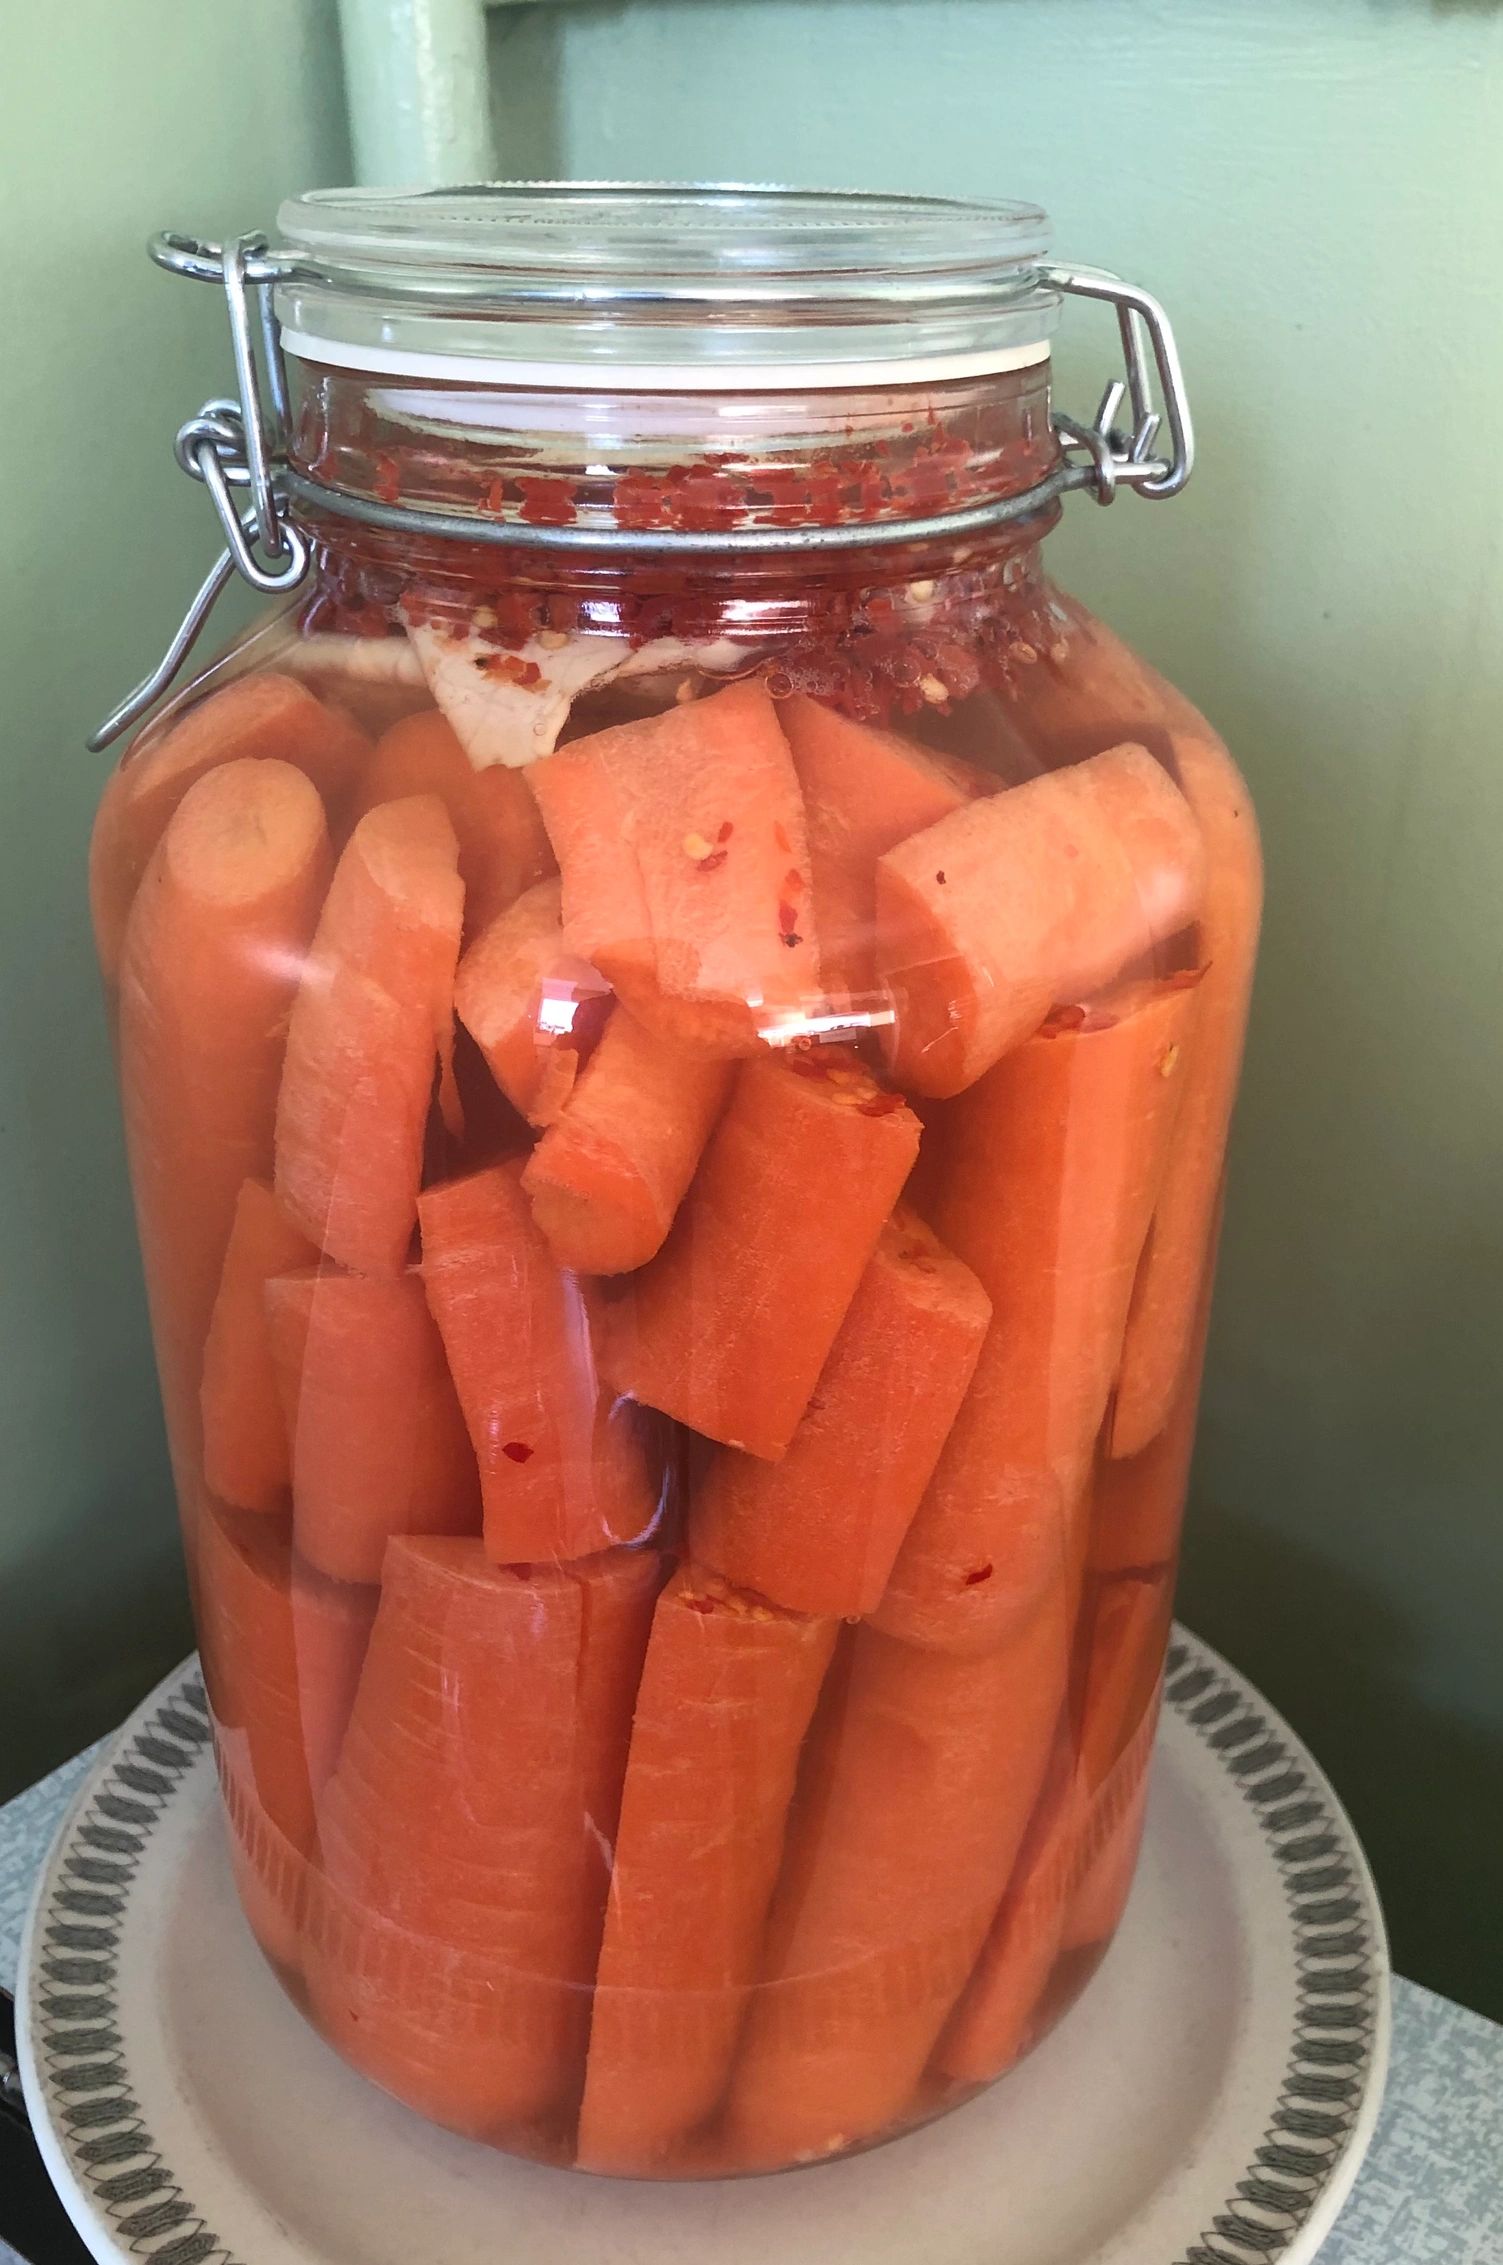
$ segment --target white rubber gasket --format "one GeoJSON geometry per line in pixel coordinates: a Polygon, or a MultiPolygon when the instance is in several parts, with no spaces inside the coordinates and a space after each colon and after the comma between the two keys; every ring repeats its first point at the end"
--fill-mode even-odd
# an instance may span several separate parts
{"type": "Polygon", "coordinates": [[[755,364],[710,361],[683,363],[536,362],[502,357],[449,355],[353,344],[286,328],[281,335],[284,352],[301,360],[373,374],[464,384],[499,385],[544,390],[706,393],[868,389],[996,375],[1037,365],[1050,359],[1048,340],[959,354],[865,361],[755,364]]]}

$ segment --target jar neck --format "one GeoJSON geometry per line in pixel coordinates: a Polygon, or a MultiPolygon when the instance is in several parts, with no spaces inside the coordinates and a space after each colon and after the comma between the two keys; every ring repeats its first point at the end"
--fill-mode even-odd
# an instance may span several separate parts
{"type": "MultiPolygon", "coordinates": [[[[547,394],[414,384],[307,367],[297,402],[293,461],[309,480],[377,501],[456,516],[571,527],[788,530],[907,522],[1030,490],[1056,465],[1046,363],[994,377],[882,392],[692,396],[547,394]]],[[[701,556],[555,550],[401,533],[305,511],[318,573],[309,626],[379,636],[424,624],[474,639],[525,668],[555,641],[581,634],[625,638],[631,646],[714,647],[775,671],[781,688],[812,691],[865,718],[888,721],[965,698],[982,681],[1000,682],[1048,633],[1039,541],[1058,515],[1054,505],[1026,519],[962,536],[701,556]]]]}

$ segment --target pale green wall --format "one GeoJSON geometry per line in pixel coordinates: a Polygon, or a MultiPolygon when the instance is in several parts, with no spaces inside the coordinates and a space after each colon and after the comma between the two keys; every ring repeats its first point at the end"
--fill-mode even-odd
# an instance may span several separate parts
{"type": "MultiPolygon", "coordinates": [[[[1200,699],[1242,754],[1264,815],[1271,868],[1266,953],[1236,1158],[1184,1601],[1186,1615],[1265,1683],[1326,1761],[1370,1840],[1405,1967],[1503,2014],[1503,1644],[1503,459],[1493,442],[1503,346],[1503,10],[1384,0],[641,0],[500,18],[494,30],[501,170],[874,184],[1033,196],[1051,209],[1063,253],[1120,269],[1160,290],[1178,320],[1203,440],[1202,470],[1178,505],[1075,506],[1054,547],[1067,578],[1200,699]]],[[[1109,338],[1077,317],[1062,359],[1066,398],[1086,410],[1109,338]]]]}
{"type": "Polygon", "coordinates": [[[173,426],[227,380],[222,314],[209,291],[160,277],[144,258],[148,234],[165,224],[232,233],[266,222],[288,187],[348,177],[332,0],[72,0],[64,11],[11,5],[0,40],[0,256],[5,321],[0,356],[0,486],[5,530],[0,642],[0,1436],[0,1793],[110,1724],[189,1644],[121,1156],[114,1091],[87,930],[84,873],[88,823],[107,760],[83,752],[83,735],[158,653],[217,544],[206,499],[171,464],[173,426]]]}

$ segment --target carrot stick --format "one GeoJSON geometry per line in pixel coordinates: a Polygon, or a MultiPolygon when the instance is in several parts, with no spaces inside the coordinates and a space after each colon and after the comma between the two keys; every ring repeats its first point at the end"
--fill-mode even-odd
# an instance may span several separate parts
{"type": "Polygon", "coordinates": [[[1112,1457],[1106,1450],[1111,1436],[1112,1412],[1108,1411],[1093,1476],[1088,1561],[1091,1572],[1100,1575],[1164,1567],[1173,1561],[1178,1550],[1195,1442],[1215,1269],[1218,1215],[1204,1259],[1199,1304],[1187,1365],[1166,1423],[1155,1438],[1131,1457],[1112,1457]]]}
{"type": "Polygon", "coordinates": [[[613,1404],[597,1382],[589,1312],[579,1285],[559,1269],[530,1215],[519,1163],[511,1161],[425,1192],[420,1200],[425,1291],[443,1342],[481,1473],[486,1551],[498,1564],[571,1560],[642,1535],[658,1513],[659,1491],[636,1410],[613,1404]]]}
{"type": "Polygon", "coordinates": [[[937,1117],[926,1142],[937,1158],[926,1177],[930,1224],[974,1272],[993,1302],[993,1322],[968,1396],[899,1555],[875,1622],[892,1636],[944,1648],[979,1650],[998,1640],[1059,1566],[1084,1554],[1084,1488],[1117,1361],[1135,1270],[1162,1177],[1198,988],[1193,976],[1128,987],[1096,1014],[1060,1014],[937,1117]]]}
{"type": "Polygon", "coordinates": [[[926,750],[892,732],[859,723],[801,693],[780,700],[776,712],[792,753],[804,799],[822,983],[826,992],[861,997],[873,992],[876,858],[997,785],[970,767],[926,750]]]}
{"type": "Polygon", "coordinates": [[[416,1272],[391,1280],[312,1271],[271,1280],[265,1293],[269,1337],[292,1453],[294,1536],[298,1550],[310,1565],[336,1581],[379,1582],[388,1539],[394,1534],[471,1534],[481,1529],[480,1494],[476,1466],[439,1337],[416,1272]]]}
{"type": "Polygon", "coordinates": [[[722,1443],[773,1459],[785,1453],[808,1404],[851,1299],[917,1151],[919,1123],[898,1095],[885,1092],[843,1048],[744,1066],[664,1249],[610,1311],[607,1371],[618,1388],[722,1443]]]}
{"type": "Polygon", "coordinates": [[[360,820],[340,858],[293,1009],[277,1117],[275,1189],[289,1214],[328,1256],[360,1273],[398,1276],[406,1263],[415,1219],[424,1135],[442,1034],[450,1021],[463,900],[454,833],[440,801],[428,795],[382,806],[360,820]]]}
{"type": "Polygon", "coordinates": [[[1086,1813],[1077,1778],[1071,1737],[1067,1727],[1060,1737],[1014,1871],[971,1978],[944,2031],[935,2055],[935,2068],[958,2083],[988,2082],[1015,2064],[1030,2044],[1036,2016],[1062,1944],[1067,1911],[1074,1895],[1081,1835],[1086,1813]]]}
{"type": "Polygon", "coordinates": [[[1064,1953],[1109,1941],[1121,1919],[1132,1885],[1145,1823],[1151,1758],[1158,1713],[1157,1685],[1131,1739],[1092,1797],[1081,1796],[1082,1822],[1074,1854],[1072,1887],[1061,1930],[1061,1948],[1064,1953]]]}
{"type": "Polygon", "coordinates": [[[853,1617],[869,1613],[879,1604],[900,1544],[930,1478],[973,1374],[992,1308],[976,1279],[905,1205],[897,1206],[856,1289],[809,1406],[783,1459],[774,1463],[726,1448],[714,1456],[695,1494],[690,1531],[694,1556],[729,1580],[795,1611],[853,1617]]]}
{"type": "Polygon", "coordinates": [[[457,837],[460,874],[465,886],[465,929],[472,936],[556,868],[539,811],[522,772],[498,765],[477,771],[446,719],[432,708],[403,718],[386,732],[359,773],[352,810],[357,817],[382,804],[420,794],[434,794],[444,803],[457,837]]]}
{"type": "Polygon", "coordinates": [[[170,820],[141,885],[127,928],[121,964],[120,1047],[123,1112],[160,1380],[180,1501],[187,1519],[200,1490],[200,1384],[204,1345],[240,1191],[247,1179],[267,1175],[286,1014],[329,870],[323,807],[307,778],[284,763],[245,760],[222,766],[192,785],[170,820]]]}
{"type": "Polygon", "coordinates": [[[636,1269],[656,1255],[667,1234],[730,1087],[730,1065],[670,1046],[649,1033],[624,1007],[617,1007],[556,1118],[542,1136],[522,1177],[535,1217],[559,1264],[585,1273],[614,1274],[636,1269]]]}
{"type": "Polygon", "coordinates": [[[1096,1796],[1154,1706],[1172,1618],[1172,1581],[1167,1571],[1146,1575],[1125,1575],[1094,1584],[1090,1605],[1088,1661],[1077,1742],[1079,1775],[1087,1795],[1096,1796]]]}
{"type": "Polygon", "coordinates": [[[1262,870],[1258,835],[1245,785],[1226,751],[1211,736],[1173,733],[1176,772],[1205,838],[1209,879],[1200,925],[1200,950],[1206,966],[1203,995],[1171,1157],[1132,1304],[1111,1421],[1110,1448],[1114,1457],[1138,1453],[1168,1422],[1178,1385],[1190,1364],[1202,1276],[1211,1250],[1249,1007],[1261,910],[1262,870]]]}
{"type": "Polygon", "coordinates": [[[456,1013],[484,1057],[497,1086],[522,1115],[538,1125],[553,1121],[570,1092],[582,1058],[596,1038],[609,1003],[602,979],[565,947],[560,916],[560,883],[547,879],[527,891],[469,945],[460,964],[455,987],[456,1013]]]}
{"type": "Polygon", "coordinates": [[[659,1574],[652,1552],[620,1552],[568,1568],[494,1569],[475,1541],[399,1537],[391,1542],[376,1620],[338,1765],[320,1809],[324,1877],[310,1903],[303,1954],[315,2016],[338,2048],[372,2079],[420,2111],[473,2136],[495,2137],[570,2110],[582,2079],[590,1984],[596,1962],[631,1714],[659,1574]]]}
{"type": "Polygon", "coordinates": [[[379,1588],[328,1579],[294,1553],[290,1569],[290,1600],[300,1722],[310,1788],[316,1805],[334,1770],[348,1725],[379,1599],[379,1588]]]}
{"type": "Polygon", "coordinates": [[[293,679],[277,673],[245,676],[198,701],[164,730],[149,725],[107,782],[96,819],[90,849],[90,897],[97,949],[107,983],[116,979],[129,911],[155,847],[187,791],[208,772],[234,760],[257,758],[281,760],[306,774],[335,813],[369,742],[346,717],[329,709],[293,679]]]}
{"type": "Polygon", "coordinates": [[[287,1219],[266,1182],[250,1178],[240,1190],[204,1350],[201,1401],[204,1471],[208,1486],[223,1502],[243,1509],[270,1512],[285,1507],[292,1477],[289,1444],[266,1325],[265,1288],[269,1277],[310,1266],[319,1255],[304,1235],[287,1219]]]}
{"type": "Polygon", "coordinates": [[[1204,885],[1204,854],[1195,817],[1167,771],[1140,747],[1128,745],[969,804],[885,854],[877,863],[878,975],[893,994],[896,1021],[888,1042],[893,1073],[904,1087],[941,1098],[959,1093],[1042,1023],[1052,1003],[1089,998],[1139,960],[1148,960],[1197,914],[1204,885]]]}
{"type": "Polygon", "coordinates": [[[596,1990],[578,2148],[578,2161],[588,2169],[638,2175],[651,2171],[712,2112],[725,2085],[778,1869],[799,1753],[835,1642],[836,1622],[791,1616],[739,1595],[715,1578],[686,1567],[658,1601],[636,1708],[596,1990]]]}
{"type": "Polygon", "coordinates": [[[1012,682],[1020,724],[1057,759],[1079,760],[1126,736],[1143,742],[1167,764],[1191,806],[1205,845],[1207,882],[1199,923],[1198,956],[1206,970],[1199,1025],[1174,1152],[1134,1300],[1110,1435],[1113,1456],[1134,1456],[1163,1427],[1190,1357],[1204,1252],[1210,1247],[1249,1005],[1262,900],[1262,862],[1256,819],[1244,781],[1223,745],[1188,701],[1075,602],[1058,594],[1062,657],[1017,672],[1012,682]]]}
{"type": "Polygon", "coordinates": [[[809,858],[798,782],[772,699],[759,679],[747,679],[703,699],[581,738],[527,768],[562,872],[564,928],[569,946],[597,967],[649,1028],[671,1041],[717,1054],[750,1055],[781,1016],[799,1011],[818,990],[816,945],[809,908],[809,858]]]}
{"type": "Polygon", "coordinates": [[[1057,1585],[1005,1646],[978,1660],[957,1659],[895,1643],[865,1626],[854,1636],[849,1681],[820,1716],[806,1781],[796,1801],[787,1857],[769,1923],[763,1970],[729,2096],[728,2140],[743,2168],[806,2160],[883,2131],[909,2108],[924,2065],[981,1948],[1041,1788],[1064,1694],[1068,1646],[1067,1596],[1057,1585]]]}

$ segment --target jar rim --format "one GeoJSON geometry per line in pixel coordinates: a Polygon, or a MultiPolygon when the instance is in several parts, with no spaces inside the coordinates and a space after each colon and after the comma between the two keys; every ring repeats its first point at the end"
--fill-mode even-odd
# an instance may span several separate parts
{"type": "Polygon", "coordinates": [[[1046,358],[1058,302],[1041,264],[1047,248],[1047,218],[1032,204],[860,190],[811,190],[768,185],[515,181],[421,190],[335,189],[307,192],[282,206],[283,272],[276,298],[287,350],[301,358],[391,374],[474,382],[661,387],[666,390],[913,382],[1015,369],[1046,358]]]}

